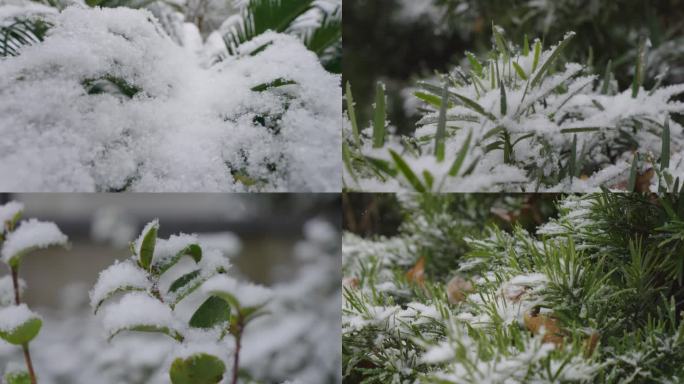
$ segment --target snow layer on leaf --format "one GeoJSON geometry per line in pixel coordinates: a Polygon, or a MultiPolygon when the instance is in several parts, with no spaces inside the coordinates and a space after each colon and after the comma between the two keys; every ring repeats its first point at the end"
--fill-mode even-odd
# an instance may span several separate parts
{"type": "Polygon", "coordinates": [[[121,300],[106,307],[103,316],[103,323],[104,327],[110,336],[121,330],[139,325],[152,325],[161,328],[176,329],[177,322],[170,308],[159,301],[143,293],[130,293],[121,298],[121,300]]]}
{"type": "Polygon", "coordinates": [[[252,43],[271,44],[254,56],[231,57],[209,68],[201,67],[197,56],[170,39],[148,11],[120,8],[109,9],[74,7],[66,9],[54,18],[54,24],[44,42],[24,48],[19,56],[3,59],[0,70],[0,189],[7,191],[103,191],[114,190],[143,191],[232,191],[255,190],[294,191],[339,191],[341,183],[340,128],[341,103],[340,78],[325,71],[316,56],[294,37],[269,33],[257,37],[252,43]],[[297,83],[258,91],[252,89],[280,79],[297,83]],[[93,92],[93,83],[104,83],[105,92],[93,92]],[[244,183],[235,181],[234,175],[241,175],[244,183]]]}
{"type": "Polygon", "coordinates": [[[90,305],[94,307],[112,293],[121,288],[127,288],[143,290],[150,288],[151,284],[147,277],[146,273],[131,262],[127,261],[122,263],[117,262],[101,272],[97,281],[90,293],[90,305]]]}
{"type": "Polygon", "coordinates": [[[6,204],[0,206],[0,228],[0,232],[4,230],[4,223],[5,223],[14,219],[18,213],[23,212],[24,206],[21,202],[11,201],[6,204]]]}
{"type": "Polygon", "coordinates": [[[265,304],[272,296],[272,292],[265,287],[247,282],[241,282],[233,278],[222,274],[213,277],[204,283],[202,290],[208,294],[220,294],[224,292],[228,293],[236,298],[241,307],[256,307],[265,304]]]}
{"type": "Polygon", "coordinates": [[[26,304],[21,304],[17,306],[11,306],[0,309],[0,331],[6,332],[10,332],[29,320],[37,318],[40,319],[40,316],[30,310],[26,304]]]}
{"type": "Polygon", "coordinates": [[[167,239],[157,239],[154,251],[153,263],[158,263],[173,257],[191,244],[198,244],[198,240],[196,235],[182,234],[177,235],[172,235],[167,239]]]}
{"type": "Polygon", "coordinates": [[[68,238],[59,229],[55,223],[39,221],[35,219],[21,222],[17,229],[9,234],[2,247],[2,258],[7,264],[16,255],[27,250],[37,248],[45,248],[52,245],[66,245],[68,238]]]}

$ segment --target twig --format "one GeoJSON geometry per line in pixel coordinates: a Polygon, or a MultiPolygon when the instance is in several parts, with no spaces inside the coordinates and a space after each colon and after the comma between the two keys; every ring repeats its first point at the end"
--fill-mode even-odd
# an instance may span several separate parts
{"type": "MultiPolygon", "coordinates": [[[[34,371],[28,343],[24,343],[22,346],[24,356],[29,375],[30,376],[31,384],[37,384],[36,376],[34,371]]],[[[17,306],[21,304],[18,271],[18,267],[14,266],[11,269],[13,284],[15,296],[15,303],[17,306]]]]}

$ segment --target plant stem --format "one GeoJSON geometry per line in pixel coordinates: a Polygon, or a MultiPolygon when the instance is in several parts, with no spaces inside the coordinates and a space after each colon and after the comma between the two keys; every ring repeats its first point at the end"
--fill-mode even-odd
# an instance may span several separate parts
{"type": "MultiPolygon", "coordinates": [[[[32,384],[37,384],[36,376],[34,371],[31,357],[28,343],[24,343],[22,346],[24,356],[27,368],[30,378],[32,384]]],[[[11,269],[13,284],[15,296],[15,303],[17,306],[21,304],[20,292],[18,272],[18,267],[14,265],[11,269]]]]}
{"type": "Polygon", "coordinates": [[[239,315],[236,324],[235,331],[236,347],[234,357],[232,377],[232,384],[237,384],[238,380],[239,355],[241,348],[241,338],[243,330],[243,320],[241,315],[239,315]]]}

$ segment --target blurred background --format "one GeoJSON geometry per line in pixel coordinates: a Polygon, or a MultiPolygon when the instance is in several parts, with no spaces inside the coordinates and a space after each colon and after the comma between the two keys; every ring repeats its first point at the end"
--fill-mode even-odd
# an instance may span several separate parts
{"type": "Polygon", "coordinates": [[[650,39],[651,46],[647,55],[646,82],[647,90],[656,80],[656,76],[662,76],[664,84],[684,83],[684,0],[616,0],[612,1],[600,0],[345,0],[343,4],[344,23],[343,34],[343,81],[351,83],[357,105],[357,114],[362,122],[369,122],[376,81],[386,82],[388,98],[388,118],[399,133],[410,134],[417,120],[417,103],[408,88],[417,79],[431,77],[436,71],[443,72],[463,62],[466,50],[479,54],[491,47],[491,23],[503,27],[509,39],[521,46],[525,33],[532,42],[535,37],[540,38],[546,47],[555,44],[567,31],[575,31],[577,35],[564,53],[567,59],[586,64],[592,72],[603,73],[609,59],[622,90],[630,84],[639,40],[642,35],[650,39]]]}
{"type": "MultiPolygon", "coordinates": [[[[220,249],[234,266],[227,273],[240,279],[266,285],[276,292],[271,316],[266,316],[245,334],[245,346],[242,359],[245,368],[259,383],[281,383],[286,380],[304,383],[336,383],[341,380],[340,367],[341,340],[340,331],[341,303],[340,196],[336,194],[0,194],[0,205],[14,199],[25,205],[23,217],[55,222],[69,238],[70,247],[66,249],[55,247],[34,252],[23,258],[19,276],[28,284],[22,298],[45,319],[43,329],[31,345],[34,362],[42,384],[108,383],[145,384],[168,382],[168,373],[160,371],[173,343],[163,336],[134,333],[120,337],[108,343],[101,325],[89,306],[88,292],[94,285],[100,272],[118,260],[122,261],[130,257],[129,242],[136,238],[146,223],[156,218],[160,221],[159,238],[180,233],[196,233],[203,247],[220,249]],[[265,339],[266,334],[280,336],[265,339]]],[[[0,341],[0,378],[8,363],[23,364],[21,349],[0,341]]],[[[0,267],[0,277],[8,275],[9,271],[4,262],[0,267]]]]}

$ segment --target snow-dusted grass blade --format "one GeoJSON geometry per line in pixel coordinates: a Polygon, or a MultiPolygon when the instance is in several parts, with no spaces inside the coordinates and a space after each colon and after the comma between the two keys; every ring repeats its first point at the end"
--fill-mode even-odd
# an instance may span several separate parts
{"type": "Polygon", "coordinates": [[[473,71],[478,77],[482,77],[483,73],[483,66],[475,56],[474,54],[470,52],[466,52],[466,55],[470,63],[471,67],[473,71]]]}
{"type": "Polygon", "coordinates": [[[500,92],[500,112],[502,117],[506,115],[507,113],[507,105],[506,92],[505,87],[503,81],[499,80],[500,92]]]}
{"type": "MultiPolygon", "coordinates": [[[[544,62],[536,73],[532,80],[531,84],[532,88],[541,83],[541,82],[551,66],[560,55],[562,51],[569,43],[575,34],[572,32],[566,34],[563,40],[556,46],[548,57],[544,62]]],[[[537,59],[537,49],[535,46],[535,62],[537,59]]],[[[539,47],[541,44],[539,41],[539,47]]],[[[541,50],[541,47],[538,49],[541,50]]]]}
{"type": "Polygon", "coordinates": [[[469,149],[472,136],[472,131],[470,131],[467,137],[458,153],[456,158],[449,171],[449,176],[453,177],[457,176],[462,166],[467,154],[469,149]]]}
{"type": "Polygon", "coordinates": [[[635,66],[635,71],[632,83],[632,98],[636,98],[638,94],[639,90],[643,83],[643,80],[645,68],[647,42],[647,38],[645,36],[641,36],[639,42],[639,46],[635,66]]]}
{"type": "Polygon", "coordinates": [[[524,70],[517,62],[513,61],[512,64],[517,74],[521,79],[526,81],[528,78],[524,70]]]}
{"type": "Polygon", "coordinates": [[[427,191],[425,187],[415,173],[411,169],[409,165],[405,162],[401,156],[394,151],[390,149],[389,151],[392,158],[396,166],[399,171],[406,179],[415,191],[423,193],[427,191]]]}
{"type": "Polygon", "coordinates": [[[373,148],[380,148],[384,145],[385,135],[386,114],[385,105],[385,89],[384,84],[378,82],[376,89],[375,107],[374,111],[373,128],[373,148]]]}
{"type": "Polygon", "coordinates": [[[351,151],[347,143],[343,141],[342,146],[342,156],[345,167],[351,176],[354,180],[354,181],[358,181],[358,179],[356,175],[356,173],[352,164],[352,158],[351,151]]]}
{"type": "Polygon", "coordinates": [[[539,63],[540,58],[541,54],[542,46],[541,40],[537,39],[535,40],[533,61],[531,73],[534,73],[539,63]]]}
{"type": "Polygon", "coordinates": [[[446,125],[446,115],[449,102],[448,95],[449,97],[448,83],[445,83],[442,93],[441,104],[439,111],[439,115],[437,125],[437,129],[435,137],[435,155],[438,162],[443,161],[445,156],[445,147],[446,125]]]}
{"type": "Polygon", "coordinates": [[[572,181],[572,178],[576,176],[577,168],[577,134],[573,135],[573,143],[571,149],[570,157],[568,161],[569,177],[572,181]]]}
{"type": "Polygon", "coordinates": [[[628,192],[632,192],[635,191],[637,178],[638,164],[639,156],[638,152],[635,152],[633,160],[631,165],[627,189],[628,192]]]}
{"type": "Polygon", "coordinates": [[[665,120],[662,133],[661,142],[662,145],[661,150],[660,168],[663,170],[668,168],[670,163],[670,129],[669,114],[665,120]]]}
{"type": "Polygon", "coordinates": [[[357,117],[356,119],[355,106],[350,82],[347,82],[346,87],[345,97],[347,108],[347,114],[351,124],[352,128],[352,133],[356,147],[360,147],[361,143],[359,131],[357,117]]]}
{"type": "Polygon", "coordinates": [[[609,93],[610,88],[610,84],[612,80],[612,60],[609,60],[606,66],[606,68],[604,74],[602,86],[601,91],[601,93],[605,95],[609,93]]]}

